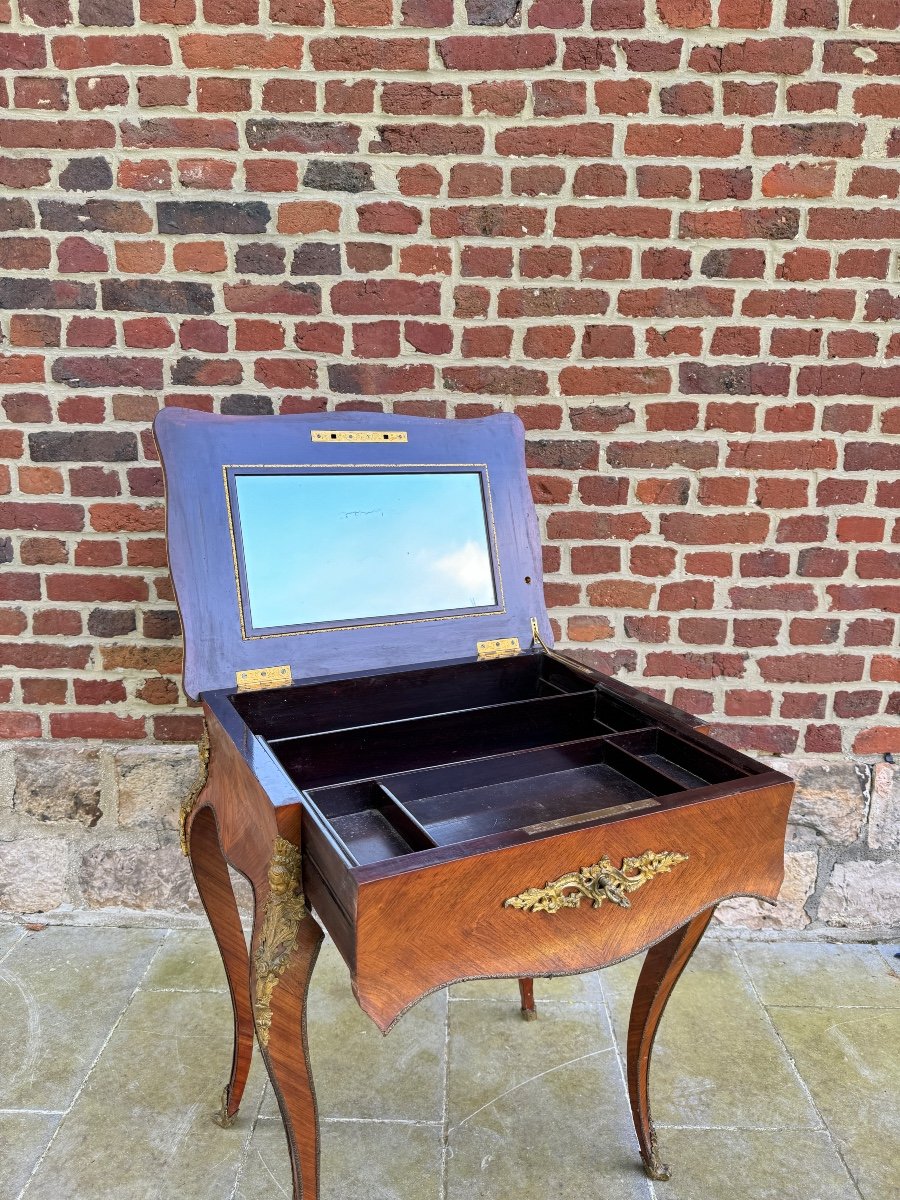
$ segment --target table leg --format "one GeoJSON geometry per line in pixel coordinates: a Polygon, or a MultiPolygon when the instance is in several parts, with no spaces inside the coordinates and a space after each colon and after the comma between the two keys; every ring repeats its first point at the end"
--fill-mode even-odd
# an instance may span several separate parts
{"type": "Polygon", "coordinates": [[[523,1019],[531,1021],[537,1018],[537,1013],[534,995],[534,980],[531,978],[519,978],[519,986],[521,1002],[521,1014],[523,1019]]]}
{"type": "Polygon", "coordinates": [[[251,954],[257,1035],[284,1124],[292,1167],[293,1200],[318,1200],[319,1162],[318,1116],[307,1044],[306,1003],[309,983],[324,934],[292,884],[284,884],[280,898],[275,893],[277,874],[270,866],[269,881],[272,886],[263,912],[257,907],[251,954]],[[292,901],[299,898],[299,909],[292,901]]]}
{"type": "Polygon", "coordinates": [[[189,840],[191,866],[198,890],[222,957],[232,1002],[234,1025],[234,1047],[230,1078],[223,1094],[221,1110],[216,1119],[224,1127],[229,1126],[237,1116],[251,1064],[254,1038],[254,1027],[250,993],[250,969],[249,956],[226,860],[220,845],[216,823],[212,808],[207,806],[197,810],[190,825],[189,840]]]}
{"type": "Polygon", "coordinates": [[[714,911],[714,905],[649,949],[640,973],[632,1004],[627,1041],[627,1078],[630,1102],[641,1154],[647,1174],[654,1180],[667,1180],[670,1176],[669,1168],[659,1159],[656,1137],[650,1111],[648,1089],[649,1071],[653,1045],[658,1026],[671,993],[710,921],[714,911]]]}

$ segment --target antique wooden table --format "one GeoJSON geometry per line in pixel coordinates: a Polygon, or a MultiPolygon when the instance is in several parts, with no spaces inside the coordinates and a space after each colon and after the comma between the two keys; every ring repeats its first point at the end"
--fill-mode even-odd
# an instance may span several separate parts
{"type": "Polygon", "coordinates": [[[318,1197],[318,1125],[305,1028],[305,998],[324,927],[348,964],[357,1002],[383,1032],[423,996],[456,980],[492,977],[519,978],[523,1014],[534,1016],[532,978],[589,971],[648,950],[635,992],[627,1040],[627,1082],[641,1156],[650,1176],[665,1179],[649,1111],[648,1078],[653,1040],[668,997],[720,900],[742,894],[774,901],[782,880],[784,836],[793,783],[710,738],[694,718],[555,651],[542,595],[538,530],[525,473],[521,424],[509,415],[456,422],[369,414],[232,418],[166,409],[154,425],[166,477],[169,557],[185,634],[185,687],[202,700],[208,736],[200,750],[209,769],[182,809],[183,843],[227,971],[234,1013],[234,1057],[219,1120],[227,1125],[238,1113],[256,1037],[285,1121],[296,1199],[318,1197]],[[229,876],[229,864],[253,885],[254,911],[249,953],[229,876]]]}

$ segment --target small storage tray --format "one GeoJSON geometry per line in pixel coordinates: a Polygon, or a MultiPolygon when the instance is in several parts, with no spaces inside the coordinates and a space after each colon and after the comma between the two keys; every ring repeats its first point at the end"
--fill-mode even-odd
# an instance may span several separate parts
{"type": "Polygon", "coordinates": [[[308,795],[338,838],[352,864],[366,865],[425,849],[455,845],[494,835],[515,832],[529,836],[660,806],[660,799],[711,783],[742,778],[743,771],[674,736],[653,728],[633,733],[600,736],[541,749],[495,756],[343,784],[312,788],[308,795]],[[688,771],[682,763],[689,762],[694,770],[688,771]]]}

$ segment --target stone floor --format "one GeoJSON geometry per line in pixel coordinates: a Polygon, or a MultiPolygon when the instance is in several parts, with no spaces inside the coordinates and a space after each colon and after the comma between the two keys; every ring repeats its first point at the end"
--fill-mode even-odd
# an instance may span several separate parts
{"type": "MultiPolygon", "coordinates": [[[[701,946],[673,997],[659,1035],[652,1084],[662,1152],[674,1169],[672,1182],[651,1184],[639,1169],[622,1076],[621,1047],[637,960],[592,975],[537,984],[540,1020],[525,1024],[518,1016],[514,981],[463,984],[422,1001],[385,1040],[352,1001],[346,970],[332,947],[324,949],[310,998],[310,1039],[323,1125],[322,1200],[542,1200],[548,1196],[627,1200],[879,1200],[898,1195],[900,1157],[900,964],[893,947],[718,941],[701,946]]],[[[214,945],[207,932],[158,929],[0,926],[0,1198],[11,1200],[257,1200],[289,1196],[287,1155],[280,1121],[257,1056],[241,1115],[227,1132],[211,1122],[230,1062],[228,997],[214,945]]]]}

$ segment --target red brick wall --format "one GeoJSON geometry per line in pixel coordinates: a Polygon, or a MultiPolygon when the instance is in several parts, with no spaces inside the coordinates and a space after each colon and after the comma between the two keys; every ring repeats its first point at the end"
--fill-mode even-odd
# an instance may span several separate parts
{"type": "Polygon", "coordinates": [[[465,418],[507,406],[523,418],[545,539],[548,598],[562,636],[600,665],[726,726],[729,740],[753,750],[874,753],[900,749],[900,662],[897,657],[900,470],[900,303],[891,249],[900,230],[900,51],[897,0],[304,0],[202,0],[112,0],[12,0],[0,0],[3,87],[0,120],[1,492],[0,737],[193,739],[199,722],[179,701],[177,621],[164,564],[162,490],[147,424],[161,403],[245,413],[359,406],[465,418]]]}

